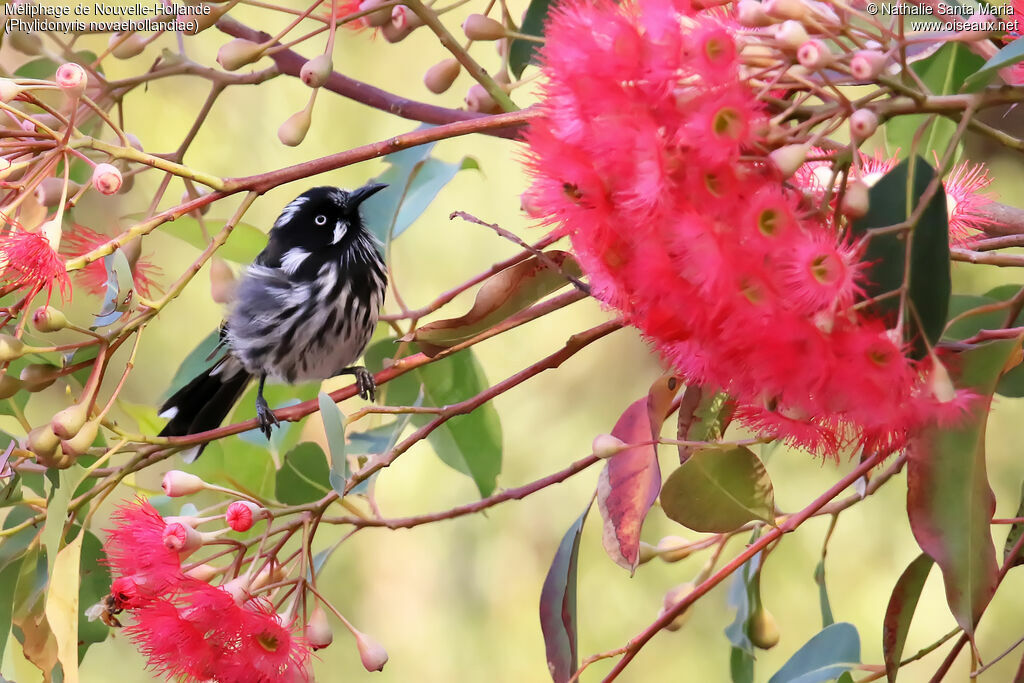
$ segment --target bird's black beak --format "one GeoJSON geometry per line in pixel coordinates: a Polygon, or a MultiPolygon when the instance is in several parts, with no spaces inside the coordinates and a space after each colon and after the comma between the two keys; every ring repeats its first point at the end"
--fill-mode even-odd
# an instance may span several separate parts
{"type": "Polygon", "coordinates": [[[388,187],[388,184],[370,184],[352,191],[349,196],[350,202],[353,207],[357,207],[367,199],[378,192],[388,187]]]}

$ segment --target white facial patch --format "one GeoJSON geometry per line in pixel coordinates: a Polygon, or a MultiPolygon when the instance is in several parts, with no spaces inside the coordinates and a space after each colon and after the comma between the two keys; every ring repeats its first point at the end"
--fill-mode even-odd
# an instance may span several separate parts
{"type": "Polygon", "coordinates": [[[291,221],[301,208],[308,201],[309,197],[300,196],[288,204],[284,209],[274,224],[275,229],[291,221]]]}
{"type": "Polygon", "coordinates": [[[339,189],[335,189],[329,192],[329,197],[337,206],[341,207],[345,205],[346,201],[346,193],[339,189]]]}
{"type": "Polygon", "coordinates": [[[281,267],[287,274],[294,274],[306,259],[310,256],[310,252],[299,248],[292,248],[283,255],[281,261],[281,267]]]}
{"type": "Polygon", "coordinates": [[[333,238],[332,245],[338,244],[343,238],[347,231],[347,226],[343,220],[337,220],[333,233],[333,238]]]}

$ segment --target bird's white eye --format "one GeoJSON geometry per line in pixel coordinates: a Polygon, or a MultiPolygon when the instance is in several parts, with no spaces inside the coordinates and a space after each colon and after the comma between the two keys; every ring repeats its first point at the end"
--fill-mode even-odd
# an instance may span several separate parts
{"type": "Polygon", "coordinates": [[[327,217],[324,215],[317,215],[314,220],[317,225],[321,226],[325,225],[327,221],[327,217]]]}

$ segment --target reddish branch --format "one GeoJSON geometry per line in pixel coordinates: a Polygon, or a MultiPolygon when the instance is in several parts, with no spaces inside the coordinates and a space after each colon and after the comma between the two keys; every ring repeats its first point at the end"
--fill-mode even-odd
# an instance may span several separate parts
{"type": "MultiPolygon", "coordinates": [[[[434,124],[441,124],[478,119],[486,115],[479,113],[441,107],[401,97],[333,71],[325,84],[324,89],[369,106],[403,118],[434,124]]],[[[248,27],[229,17],[223,17],[215,24],[219,30],[236,38],[242,38],[258,43],[264,43],[272,37],[268,34],[248,27]]],[[[270,54],[281,73],[296,77],[308,59],[288,48],[270,54]]],[[[489,135],[510,138],[515,138],[522,123],[517,123],[508,127],[483,131],[489,135]]]]}

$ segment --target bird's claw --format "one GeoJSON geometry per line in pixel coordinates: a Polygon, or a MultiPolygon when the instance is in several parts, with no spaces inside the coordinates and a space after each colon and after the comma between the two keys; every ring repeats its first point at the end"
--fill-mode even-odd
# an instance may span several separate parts
{"type": "Polygon", "coordinates": [[[279,426],[280,422],[275,415],[264,398],[259,396],[256,402],[256,411],[260,430],[269,441],[274,426],[279,426]]]}
{"type": "Polygon", "coordinates": [[[363,400],[375,401],[376,384],[373,376],[365,367],[357,367],[352,369],[356,380],[358,394],[363,400]]]}

